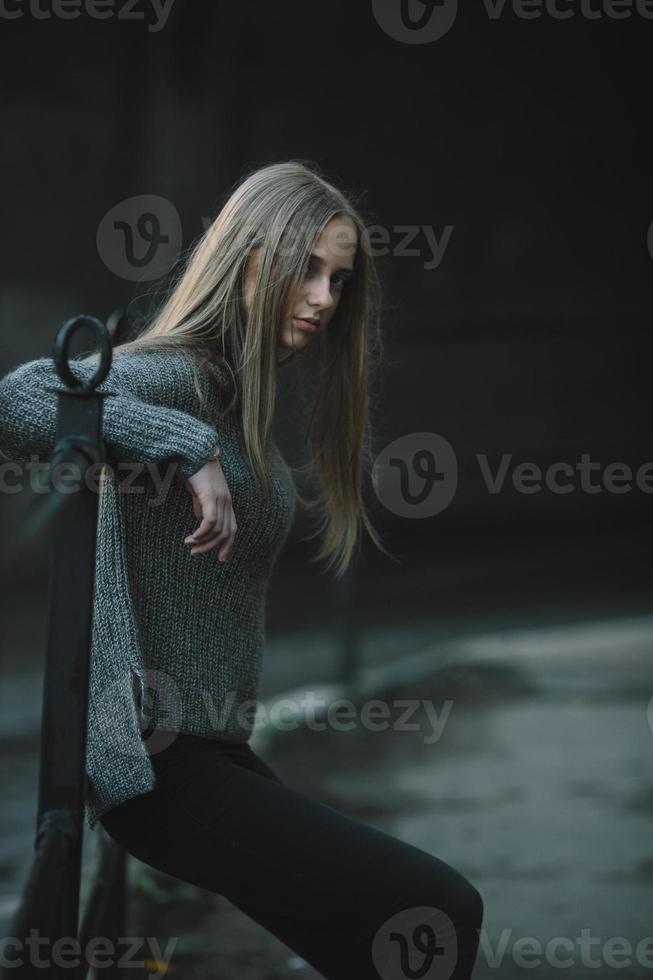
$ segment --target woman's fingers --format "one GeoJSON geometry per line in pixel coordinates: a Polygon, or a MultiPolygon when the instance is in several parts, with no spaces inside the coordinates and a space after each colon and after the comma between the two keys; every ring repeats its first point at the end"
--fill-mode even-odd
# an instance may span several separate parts
{"type": "Polygon", "coordinates": [[[192,495],[195,515],[201,522],[196,531],[185,539],[184,543],[191,545],[191,555],[204,553],[222,545],[218,554],[221,561],[225,561],[232,549],[235,531],[237,527],[230,494],[221,467],[217,461],[210,461],[186,482],[192,495]]]}
{"type": "Polygon", "coordinates": [[[193,546],[190,553],[196,553],[196,549],[207,550],[206,545],[214,546],[217,540],[223,534],[223,521],[219,516],[219,509],[214,505],[209,505],[203,511],[201,522],[197,530],[184,541],[193,546]]]}
{"type": "Polygon", "coordinates": [[[214,536],[217,530],[222,527],[222,522],[220,508],[216,501],[208,500],[204,502],[200,501],[202,512],[202,519],[199,527],[190,537],[198,543],[210,537],[214,536]]]}
{"type": "Polygon", "coordinates": [[[224,561],[231,553],[236,526],[235,516],[232,508],[228,505],[225,509],[225,521],[222,529],[216,529],[216,531],[204,540],[200,541],[191,548],[191,554],[203,553],[216,547],[222,544],[218,556],[221,561],[224,561]]]}
{"type": "Polygon", "coordinates": [[[227,533],[227,540],[219,552],[218,556],[221,561],[225,561],[232,551],[234,539],[237,527],[234,511],[231,505],[228,509],[228,513],[229,527],[227,533]]]}

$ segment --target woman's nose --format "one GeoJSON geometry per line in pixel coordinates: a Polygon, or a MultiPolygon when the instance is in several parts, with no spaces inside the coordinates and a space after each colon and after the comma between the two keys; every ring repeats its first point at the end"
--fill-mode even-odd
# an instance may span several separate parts
{"type": "Polygon", "coordinates": [[[333,303],[333,298],[330,286],[330,281],[327,279],[319,284],[315,284],[309,293],[308,300],[311,305],[317,305],[325,309],[330,307],[333,303]]]}

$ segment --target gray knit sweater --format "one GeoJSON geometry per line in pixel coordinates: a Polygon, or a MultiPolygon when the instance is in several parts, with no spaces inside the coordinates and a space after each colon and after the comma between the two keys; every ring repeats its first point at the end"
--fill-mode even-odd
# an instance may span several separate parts
{"type": "MultiPolygon", "coordinates": [[[[147,350],[115,356],[108,376],[98,389],[117,393],[104,400],[103,438],[113,463],[100,495],[91,655],[91,670],[86,765],[88,827],[93,828],[99,816],[123,801],[152,789],[156,781],[149,754],[166,746],[178,731],[239,743],[248,740],[253,729],[264,639],[265,598],[270,574],[293,521],[297,497],[291,474],[272,438],[267,451],[274,493],[271,505],[266,506],[243,454],[240,417],[224,411],[222,387],[203,376],[209,414],[202,416],[189,355],[172,350],[147,350]],[[225,563],[218,562],[218,548],[192,556],[183,539],[199,527],[186,480],[203,466],[218,446],[238,525],[232,550],[225,563]]],[[[21,364],[0,380],[0,451],[10,461],[48,460],[54,447],[57,396],[45,387],[64,388],[50,357],[21,364]]],[[[73,371],[80,377],[91,377],[95,365],[73,360],[73,371]]]]}

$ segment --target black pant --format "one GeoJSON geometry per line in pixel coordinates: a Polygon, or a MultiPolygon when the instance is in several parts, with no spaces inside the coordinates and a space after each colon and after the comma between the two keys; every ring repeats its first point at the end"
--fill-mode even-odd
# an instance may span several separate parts
{"type": "Polygon", "coordinates": [[[155,789],[116,807],[99,819],[109,835],[142,862],[199,887],[223,895],[328,978],[347,980],[423,978],[427,980],[463,980],[471,975],[477,951],[483,909],[481,897],[472,884],[444,861],[291,788],[245,743],[235,746],[213,739],[181,734],[167,748],[150,753],[158,784],[155,789]]]}

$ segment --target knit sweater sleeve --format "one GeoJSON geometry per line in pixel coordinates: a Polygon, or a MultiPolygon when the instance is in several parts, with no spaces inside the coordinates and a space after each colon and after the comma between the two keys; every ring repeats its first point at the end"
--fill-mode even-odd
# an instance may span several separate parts
{"type": "MultiPolygon", "coordinates": [[[[219,448],[219,436],[214,427],[175,405],[193,406],[193,388],[188,376],[189,368],[177,354],[158,359],[155,351],[114,356],[109,374],[97,390],[115,393],[104,399],[103,414],[103,439],[112,458],[119,462],[140,463],[177,462],[179,472],[185,480],[196,473],[219,448]]],[[[28,462],[34,454],[46,461],[52,453],[55,443],[58,395],[51,389],[66,390],[52,359],[43,357],[20,365],[0,379],[0,452],[11,461],[28,462]]],[[[95,364],[72,359],[72,372],[82,380],[92,377],[96,369],[95,364]]]]}

